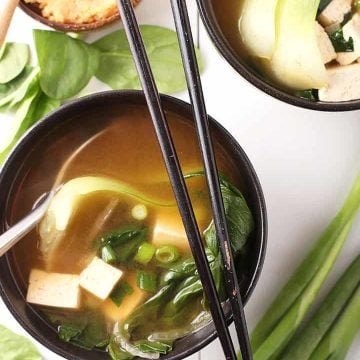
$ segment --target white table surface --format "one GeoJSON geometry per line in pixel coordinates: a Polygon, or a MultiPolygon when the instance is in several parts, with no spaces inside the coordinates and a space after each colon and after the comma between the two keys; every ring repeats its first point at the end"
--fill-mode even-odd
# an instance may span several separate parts
{"type": "MultiPolygon", "coordinates": [[[[203,74],[203,83],[209,112],[234,135],[251,159],[262,184],[267,204],[269,227],[267,255],[260,280],[252,297],[245,308],[249,326],[253,328],[268,304],[307,252],[313,243],[338,210],[349,190],[356,173],[360,168],[360,112],[342,113],[321,113],[296,108],[273,99],[262,93],[244,80],[226,63],[213,46],[204,29],[200,27],[200,44],[206,63],[206,68],[203,74]]],[[[144,0],[137,9],[139,21],[144,24],[155,24],[173,27],[172,19],[168,0],[144,0]]],[[[326,293],[340,274],[360,250],[360,219],[358,219],[337,263],[322,292],[322,296],[326,293]]],[[[32,43],[32,28],[45,28],[17,9],[8,37],[9,40],[32,43]]],[[[215,341],[199,353],[187,359],[219,360],[224,358],[218,341],[215,341]]],[[[0,322],[17,332],[29,336],[14,319],[0,299],[0,322]]],[[[358,360],[360,356],[360,336],[358,336],[348,355],[347,360],[358,360]]],[[[61,358],[35,342],[46,360],[56,360],[61,358]]],[[[86,93],[106,89],[105,86],[94,80],[83,92],[86,93]]],[[[6,125],[12,120],[0,113],[0,134],[4,132],[6,125]]],[[[189,1],[189,10],[194,20],[197,16],[194,1],[189,1]]],[[[116,29],[118,24],[107,30],[91,34],[91,39],[101,36],[105,32],[116,29]]],[[[186,92],[176,95],[184,99],[188,98],[186,92]]],[[[0,360],[5,360],[0,353],[0,360]]]]}

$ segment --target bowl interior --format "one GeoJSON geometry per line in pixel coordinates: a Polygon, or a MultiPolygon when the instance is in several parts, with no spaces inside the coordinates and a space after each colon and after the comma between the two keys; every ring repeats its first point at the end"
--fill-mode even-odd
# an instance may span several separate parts
{"type": "MultiPolygon", "coordinates": [[[[30,171],[35,168],[37,159],[44,153],[53,159],[53,165],[55,169],[59,168],[67,157],[83,142],[101,129],[104,121],[115,114],[120,114],[124,105],[146,106],[142,93],[137,91],[127,92],[108,92],[90,96],[66,105],[46,118],[31,129],[22,139],[13,151],[4,166],[0,174],[0,201],[2,205],[0,209],[0,231],[3,232],[12,222],[12,216],[17,190],[30,171]],[[61,156],[55,152],[52,146],[54,139],[60,143],[71,134],[71,144],[61,156]],[[99,124],[91,127],[87,126],[89,117],[99,116],[99,124]]],[[[266,214],[265,205],[260,185],[254,170],[249,160],[239,145],[229,133],[211,118],[211,126],[213,134],[241,176],[244,190],[244,195],[254,215],[256,226],[249,243],[248,258],[243,259],[239,277],[242,296],[246,304],[256,284],[262,265],[265,252],[266,232],[266,214]]],[[[108,354],[98,351],[88,351],[63,342],[59,340],[55,329],[45,321],[42,314],[34,307],[25,302],[26,289],[15,264],[13,251],[9,251],[7,255],[0,258],[0,292],[5,302],[12,313],[26,330],[39,341],[52,350],[68,359],[108,359],[108,354]]],[[[216,337],[215,326],[211,323],[199,331],[176,342],[174,350],[162,359],[180,359],[200,349],[216,337]]],[[[192,121],[191,109],[189,105],[173,98],[163,96],[162,100],[166,110],[180,115],[192,121]]],[[[52,176],[44,174],[44,190],[48,189],[54,181],[52,176]]],[[[231,320],[228,303],[225,307],[229,323],[231,320]]]]}
{"type": "Polygon", "coordinates": [[[280,100],[288,103],[297,106],[314,110],[327,111],[347,111],[360,109],[360,100],[355,100],[343,102],[315,102],[300,98],[285,91],[267,80],[246,61],[246,50],[240,45],[241,39],[238,29],[238,19],[241,12],[242,1],[231,0],[227,1],[215,0],[197,0],[203,22],[213,42],[222,55],[236,71],[248,81],[261,90],[270,95],[280,100]]]}

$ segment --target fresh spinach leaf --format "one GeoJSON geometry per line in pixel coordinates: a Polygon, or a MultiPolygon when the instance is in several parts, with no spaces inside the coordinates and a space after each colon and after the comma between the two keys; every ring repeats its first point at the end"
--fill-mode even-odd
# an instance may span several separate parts
{"type": "Polygon", "coordinates": [[[39,68],[34,68],[30,66],[26,66],[22,73],[17,77],[8,83],[6,84],[0,84],[0,108],[6,106],[7,109],[12,109],[21,102],[24,98],[30,85],[37,76],[39,72],[39,68]]]}
{"type": "Polygon", "coordinates": [[[37,121],[41,119],[44,115],[60,106],[60,102],[57,100],[51,99],[41,91],[37,77],[32,79],[32,81],[27,90],[23,100],[21,102],[15,114],[15,117],[8,128],[0,135],[0,164],[2,163],[12,148],[18,140],[25,132],[30,127],[37,121]]]}
{"type": "Polygon", "coordinates": [[[41,360],[42,358],[40,354],[30,340],[24,337],[14,333],[1,324],[0,327],[0,358],[8,360],[21,360],[19,359],[28,360],[41,360]]]}
{"type": "Polygon", "coordinates": [[[94,47],[80,40],[71,37],[65,34],[60,32],[40,30],[34,30],[34,38],[39,65],[41,70],[40,75],[40,85],[45,94],[52,98],[61,100],[69,98],[79,93],[88,83],[97,70],[99,61],[99,51],[94,47]]]}
{"type": "MultiPolygon", "coordinates": [[[[172,30],[157,26],[143,25],[140,28],[152,68],[156,82],[160,92],[167,93],[174,93],[186,89],[186,82],[176,33],[172,30]]],[[[126,36],[124,30],[119,30],[108,35],[93,43],[101,52],[99,68],[96,73],[96,77],[107,84],[114,89],[140,89],[140,84],[126,36]]],[[[197,56],[201,70],[203,68],[203,64],[200,52],[197,49],[197,56]]]]}
{"type": "Polygon", "coordinates": [[[344,37],[343,33],[343,29],[338,29],[338,30],[334,32],[330,35],[330,39],[333,45],[336,52],[353,52],[354,50],[354,42],[352,37],[350,37],[347,41],[344,37]]]}
{"type": "Polygon", "coordinates": [[[25,67],[29,63],[30,53],[29,47],[27,44],[17,43],[6,43],[4,46],[1,58],[0,59],[0,84],[5,84],[16,78],[23,71],[25,67]]]}
{"type": "Polygon", "coordinates": [[[115,337],[112,337],[109,344],[107,348],[107,350],[112,360],[130,360],[134,358],[134,356],[123,349],[120,346],[116,340],[115,337]]]}

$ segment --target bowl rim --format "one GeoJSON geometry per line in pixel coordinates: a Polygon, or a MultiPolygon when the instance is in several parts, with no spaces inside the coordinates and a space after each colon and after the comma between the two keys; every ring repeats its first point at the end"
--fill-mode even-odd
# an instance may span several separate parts
{"type": "Polygon", "coordinates": [[[238,56],[232,49],[226,38],[222,33],[220,27],[217,22],[216,17],[212,8],[212,2],[217,0],[196,0],[198,5],[199,13],[205,28],[213,43],[222,56],[233,68],[237,72],[246,80],[260,90],[276,99],[294,106],[311,110],[332,112],[351,111],[360,109],[360,99],[341,102],[326,102],[318,101],[316,102],[301,98],[291,94],[262,79],[257,72],[244,62],[240,61],[238,56]]]}
{"type": "MultiPolygon", "coordinates": [[[[39,131],[57,123],[61,117],[63,118],[70,112],[76,112],[81,105],[84,108],[99,105],[103,101],[114,101],[123,97],[144,99],[144,95],[143,91],[137,90],[114,90],[101,92],[76,99],[64,105],[46,116],[30,128],[19,140],[6,159],[0,171],[0,184],[6,182],[8,174],[12,173],[13,162],[16,162],[21,154],[23,148],[32,143],[34,139],[38,138],[39,131]]],[[[241,146],[229,132],[220,124],[209,115],[209,121],[222,135],[228,139],[230,145],[235,148],[238,155],[241,159],[246,178],[251,183],[258,208],[258,234],[257,257],[254,261],[254,270],[251,274],[248,287],[244,296],[244,305],[247,303],[257,284],[263,267],[265,257],[268,231],[267,224],[267,214],[265,200],[260,182],[256,173],[248,157],[241,146]]],[[[52,351],[68,359],[74,360],[82,359],[74,355],[68,350],[58,346],[46,338],[35,329],[28,325],[8,296],[5,281],[0,275],[0,296],[11,313],[24,329],[35,339],[52,351]]],[[[200,350],[218,337],[212,320],[207,326],[211,326],[210,334],[198,341],[195,346],[189,347],[184,350],[179,354],[171,356],[171,352],[163,359],[172,360],[179,360],[191,355],[200,350]]],[[[186,102],[174,97],[166,95],[161,95],[162,101],[170,106],[171,111],[178,109],[191,113],[191,105],[186,102]]],[[[4,255],[0,260],[0,266],[4,266],[7,269],[11,269],[9,253],[4,255]]],[[[0,214],[0,235],[4,230],[4,220],[6,212],[4,209],[0,214]]],[[[10,273],[11,279],[17,289],[20,294],[18,283],[14,278],[11,270],[10,273]]],[[[228,326],[232,323],[233,319],[231,313],[227,317],[228,326]]],[[[34,312],[33,306],[24,303],[34,312]]],[[[7,187],[12,188],[13,182],[11,181],[7,187]]],[[[3,195],[4,199],[8,200],[7,196],[3,195]]],[[[6,202],[3,207],[6,208],[6,202]]]]}

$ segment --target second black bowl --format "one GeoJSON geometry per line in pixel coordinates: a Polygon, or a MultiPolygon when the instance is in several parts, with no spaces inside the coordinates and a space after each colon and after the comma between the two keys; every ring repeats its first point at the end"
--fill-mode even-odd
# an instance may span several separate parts
{"type": "Polygon", "coordinates": [[[245,53],[239,48],[238,43],[240,40],[238,35],[237,24],[240,13],[240,1],[236,0],[197,0],[202,20],[213,42],[222,55],[237,72],[248,81],[259,89],[276,98],[289,104],[304,108],[321,111],[348,111],[360,109],[360,99],[343,102],[316,102],[295,96],[268,81],[252,67],[248,63],[245,58],[245,53]],[[231,26],[227,29],[223,26],[224,22],[231,26]]]}

